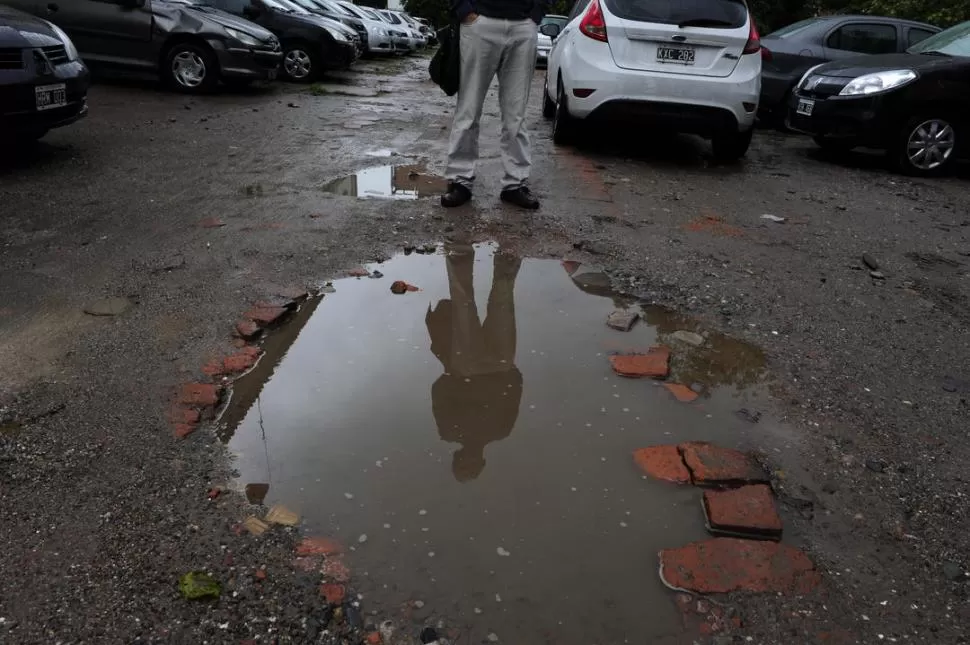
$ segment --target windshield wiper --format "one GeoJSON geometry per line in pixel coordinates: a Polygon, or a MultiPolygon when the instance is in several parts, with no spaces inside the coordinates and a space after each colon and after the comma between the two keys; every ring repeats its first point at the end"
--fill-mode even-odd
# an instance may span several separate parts
{"type": "Polygon", "coordinates": [[[735,27],[734,23],[720,19],[704,18],[691,18],[679,22],[677,26],[681,28],[693,26],[696,27],[735,27]]]}

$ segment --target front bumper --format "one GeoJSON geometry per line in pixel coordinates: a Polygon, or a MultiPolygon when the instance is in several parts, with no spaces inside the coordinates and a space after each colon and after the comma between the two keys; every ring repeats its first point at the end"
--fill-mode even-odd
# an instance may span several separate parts
{"type": "Polygon", "coordinates": [[[228,79],[261,80],[274,80],[277,76],[282,58],[282,52],[278,47],[275,51],[268,48],[260,49],[228,46],[222,43],[213,43],[213,48],[216,53],[221,76],[228,79]]]}
{"type": "Polygon", "coordinates": [[[386,35],[383,36],[370,33],[368,34],[367,49],[368,53],[379,53],[383,52],[388,53],[393,52],[395,47],[392,38],[386,35]]]}
{"type": "Polygon", "coordinates": [[[90,73],[80,60],[59,65],[51,76],[38,76],[30,69],[12,72],[0,72],[0,137],[25,131],[47,130],[71,124],[87,115],[88,109],[86,98],[90,82],[90,73]],[[57,108],[42,110],[37,110],[35,86],[65,84],[66,105],[57,108]]]}
{"type": "Polygon", "coordinates": [[[406,52],[411,50],[410,44],[410,40],[406,37],[394,37],[393,39],[394,47],[395,51],[406,52]]]}
{"type": "Polygon", "coordinates": [[[789,101],[786,123],[792,129],[810,135],[855,142],[859,146],[883,148],[890,143],[893,130],[892,120],[885,116],[889,112],[884,104],[889,95],[861,97],[819,97],[795,90],[789,101]],[[811,115],[797,114],[798,106],[801,101],[812,101],[811,115]]]}
{"type": "Polygon", "coordinates": [[[360,55],[355,42],[334,42],[332,46],[325,47],[323,54],[324,56],[324,67],[327,69],[345,69],[355,62],[360,55]]]}

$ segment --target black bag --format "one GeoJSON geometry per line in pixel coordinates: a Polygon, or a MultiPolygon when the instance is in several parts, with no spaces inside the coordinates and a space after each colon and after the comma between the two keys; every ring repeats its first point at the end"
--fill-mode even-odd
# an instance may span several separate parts
{"type": "Polygon", "coordinates": [[[432,80],[449,96],[455,95],[458,91],[460,83],[460,27],[457,23],[440,29],[437,34],[440,44],[429,65],[429,70],[432,80]]]}

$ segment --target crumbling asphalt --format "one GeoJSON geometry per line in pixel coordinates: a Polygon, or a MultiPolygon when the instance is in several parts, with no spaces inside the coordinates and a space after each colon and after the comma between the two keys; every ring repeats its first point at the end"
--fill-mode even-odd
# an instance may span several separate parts
{"type": "Polygon", "coordinates": [[[744,626],[715,642],[962,643],[970,620],[967,479],[970,384],[970,175],[921,181],[889,174],[871,154],[824,157],[806,139],[762,130],[744,164],[717,167],[704,142],[636,130],[599,131],[576,148],[555,148],[539,111],[539,73],[529,123],[535,138],[533,187],[544,203],[541,212],[525,215],[498,204],[497,97],[486,106],[480,185],[472,208],[443,213],[433,200],[397,201],[357,200],[322,191],[331,180],[388,160],[367,153],[392,149],[391,163],[421,163],[440,173],[452,102],[426,80],[425,60],[369,61],[317,91],[286,85],[188,99],[145,84],[112,82],[94,86],[88,120],[50,135],[35,149],[0,162],[0,414],[0,642],[85,642],[317,642],[325,611],[314,579],[290,564],[299,529],[275,528],[258,540],[233,529],[247,513],[245,501],[231,491],[210,500],[211,488],[231,485],[231,460],[213,434],[200,430],[184,441],[174,439],[167,411],[178,385],[197,379],[206,360],[230,352],[232,325],[252,303],[322,282],[348,268],[387,257],[405,245],[459,237],[501,240],[526,255],[575,258],[607,266],[617,286],[652,303],[673,307],[765,350],[774,377],[775,415],[796,430],[767,436],[760,449],[779,495],[788,539],[807,550],[825,579],[824,591],[807,597],[738,597],[744,626]],[[177,592],[181,574],[206,569],[225,583],[219,602],[187,602],[177,592]],[[130,306],[119,315],[93,316],[84,312],[109,298],[126,298],[130,306]]]}

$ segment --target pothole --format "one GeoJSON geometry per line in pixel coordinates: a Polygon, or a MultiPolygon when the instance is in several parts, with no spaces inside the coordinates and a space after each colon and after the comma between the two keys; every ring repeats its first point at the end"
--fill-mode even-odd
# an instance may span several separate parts
{"type": "Polygon", "coordinates": [[[353,174],[333,180],[325,185],[323,189],[326,192],[348,197],[395,199],[410,200],[442,194],[446,187],[446,180],[439,176],[427,173],[423,165],[384,165],[361,170],[353,174]]]}
{"type": "Polygon", "coordinates": [[[653,642],[682,633],[681,615],[657,574],[657,552],[707,537],[696,491],[642,477],[631,456],[639,447],[693,440],[736,441],[753,423],[735,413],[740,408],[754,410],[764,394],[764,361],[758,349],[705,330],[692,320],[612,292],[606,274],[580,263],[519,258],[493,245],[446,245],[436,254],[400,256],[373,268],[385,277],[338,280],[325,296],[307,302],[291,323],[266,339],[264,360],[235,386],[222,435],[237,456],[239,483],[253,503],[284,504],[301,513],[306,534],[329,536],[349,545],[354,587],[380,615],[409,617],[416,624],[461,624],[471,643],[497,633],[505,642],[653,642]],[[609,354],[643,350],[659,342],[671,347],[671,377],[697,396],[688,404],[656,381],[620,378],[610,368],[609,354]],[[604,321],[616,309],[642,317],[627,333],[609,328],[604,321]],[[394,280],[420,289],[393,295],[394,280]]]}

